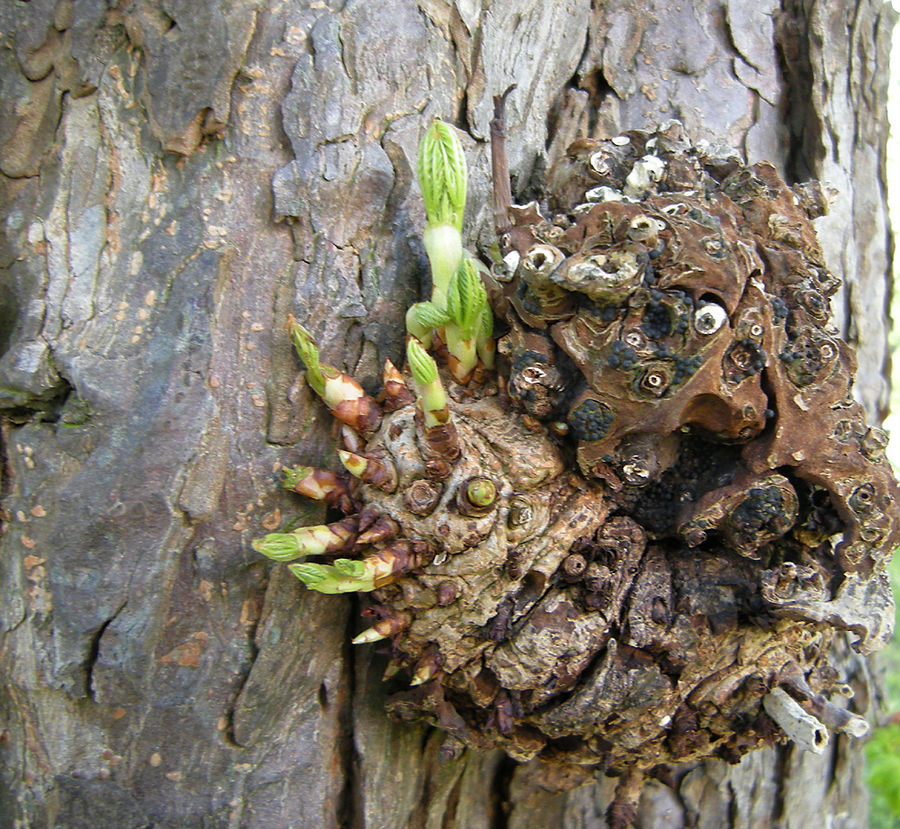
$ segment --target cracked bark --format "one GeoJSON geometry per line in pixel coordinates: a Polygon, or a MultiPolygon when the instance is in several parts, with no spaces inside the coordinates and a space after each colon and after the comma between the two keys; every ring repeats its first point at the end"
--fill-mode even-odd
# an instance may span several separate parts
{"type": "MultiPolygon", "coordinates": [[[[545,3],[523,12],[519,4],[403,0],[389,16],[361,0],[312,4],[234,0],[229,3],[34,0],[0,9],[0,162],[4,231],[0,239],[0,406],[4,411],[2,667],[0,825],[469,827],[600,826],[615,783],[604,779],[561,795],[534,788],[528,770],[496,754],[441,757],[438,735],[385,719],[378,657],[364,647],[350,659],[347,642],[357,619],[351,601],[306,594],[282,568],[269,569],[248,549],[247,539],[295,519],[316,524],[323,516],[277,489],[276,464],[332,462],[328,420],[301,381],[281,323],[291,311],[318,336],[326,363],[344,364],[374,390],[383,357],[400,360],[404,309],[423,294],[422,211],[413,173],[419,132],[435,116],[464,128],[472,176],[467,238],[490,242],[488,137],[492,95],[517,82],[508,104],[510,162],[517,196],[527,194],[530,178],[577,136],[611,134],[679,116],[693,137],[742,147],[751,161],[769,158],[790,181],[815,175],[840,189],[831,214],[818,222],[830,267],[845,280],[843,325],[861,356],[857,392],[874,422],[884,411],[889,250],[883,194],[885,76],[891,13],[879,3],[798,1],[710,4],[545,3]]],[[[715,762],[674,773],[674,788],[646,782],[638,809],[638,826],[800,826],[828,815],[835,826],[864,826],[859,744],[840,736],[822,759],[788,748],[751,754],[735,767],[715,762]]],[[[868,663],[841,645],[859,711],[872,715],[878,696],[868,663]]]]}

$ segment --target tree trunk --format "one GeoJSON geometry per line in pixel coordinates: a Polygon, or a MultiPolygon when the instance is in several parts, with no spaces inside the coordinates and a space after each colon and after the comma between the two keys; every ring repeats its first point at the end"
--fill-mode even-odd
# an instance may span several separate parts
{"type": "MultiPolygon", "coordinates": [[[[889,246],[884,190],[886,68],[892,14],[880,1],[746,0],[671,3],[400,0],[396,3],[157,0],[31,0],[0,8],[0,135],[4,228],[0,253],[0,405],[3,411],[2,665],[0,826],[599,827],[615,783],[606,779],[557,795],[533,786],[530,769],[493,752],[440,759],[438,733],[386,719],[379,657],[348,645],[358,612],[352,601],[307,592],[282,568],[268,568],[247,541],[296,517],[313,524],[322,514],[280,491],[277,465],[327,462],[335,447],[327,417],[301,380],[282,323],[291,311],[314,331],[328,363],[346,365],[373,391],[385,356],[400,362],[405,309],[423,293],[422,204],[414,179],[416,144],[435,116],[455,122],[467,135],[470,182],[467,238],[490,243],[489,125],[492,96],[517,83],[508,103],[509,156],[517,193],[577,136],[605,136],[679,117],[692,137],[739,147],[751,161],[770,159],[789,182],[818,177],[839,189],[830,214],[817,222],[831,270],[845,281],[836,310],[860,360],[856,391],[874,423],[884,414],[889,246]]],[[[788,747],[753,752],[735,767],[716,760],[645,786],[637,821],[643,827],[865,826],[861,745],[842,736],[822,758],[788,747]]],[[[871,717],[878,698],[868,663],[842,643],[839,659],[856,692],[855,709],[871,717]]]]}

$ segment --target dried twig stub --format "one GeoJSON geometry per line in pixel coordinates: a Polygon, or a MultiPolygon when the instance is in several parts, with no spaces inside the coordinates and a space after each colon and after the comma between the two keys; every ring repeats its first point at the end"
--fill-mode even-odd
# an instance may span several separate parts
{"type": "Polygon", "coordinates": [[[762,700],[765,710],[785,733],[789,739],[808,751],[821,755],[830,742],[828,731],[822,722],[806,711],[782,688],[776,687],[762,700]]]}

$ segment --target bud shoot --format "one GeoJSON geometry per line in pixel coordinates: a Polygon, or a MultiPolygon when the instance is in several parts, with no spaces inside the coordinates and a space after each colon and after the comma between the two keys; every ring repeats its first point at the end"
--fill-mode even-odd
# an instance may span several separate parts
{"type": "Polygon", "coordinates": [[[426,429],[444,424],[449,420],[449,410],[445,391],[439,377],[437,366],[433,358],[429,355],[418,341],[411,339],[407,346],[407,356],[413,378],[417,387],[418,395],[423,414],[426,429]]]}
{"type": "Polygon", "coordinates": [[[450,125],[436,120],[421,139],[418,156],[418,177],[425,204],[426,215],[429,225],[442,224],[451,225],[461,232],[466,198],[467,178],[467,167],[463,149],[455,130],[450,125]]]}

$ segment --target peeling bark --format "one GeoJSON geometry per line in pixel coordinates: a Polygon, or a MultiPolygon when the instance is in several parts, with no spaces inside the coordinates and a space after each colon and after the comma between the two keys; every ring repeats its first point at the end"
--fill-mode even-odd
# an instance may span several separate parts
{"type": "MultiPolygon", "coordinates": [[[[279,489],[277,465],[334,462],[331,426],[301,381],[281,325],[292,312],[317,335],[326,362],[350,370],[374,392],[384,357],[400,362],[404,309],[424,292],[421,201],[414,180],[416,141],[432,117],[450,119],[466,131],[472,193],[465,235],[489,243],[493,218],[488,147],[492,96],[517,83],[508,101],[508,150],[516,197],[578,135],[601,136],[679,116],[693,138],[740,147],[752,162],[768,158],[790,182],[816,176],[839,189],[830,214],[816,222],[830,267],[846,284],[836,307],[859,354],[857,393],[873,423],[884,412],[889,248],[884,194],[885,74],[892,13],[879,2],[681,3],[590,2],[531,4],[403,0],[387,15],[374,3],[203,2],[33,0],[0,8],[0,204],[0,405],[3,411],[3,498],[0,732],[0,826],[162,825],[450,827],[601,826],[616,782],[601,779],[561,795],[536,788],[531,770],[495,754],[458,753],[438,735],[386,720],[379,657],[347,653],[352,603],[304,593],[294,580],[259,562],[246,540],[292,521],[321,524],[325,516],[279,489]]],[[[637,826],[801,826],[828,817],[836,827],[862,826],[865,801],[858,744],[841,735],[818,758],[788,747],[753,752],[734,768],[716,760],[643,787],[637,826]]],[[[837,642],[859,713],[869,715],[878,698],[867,661],[837,642]]]]}

